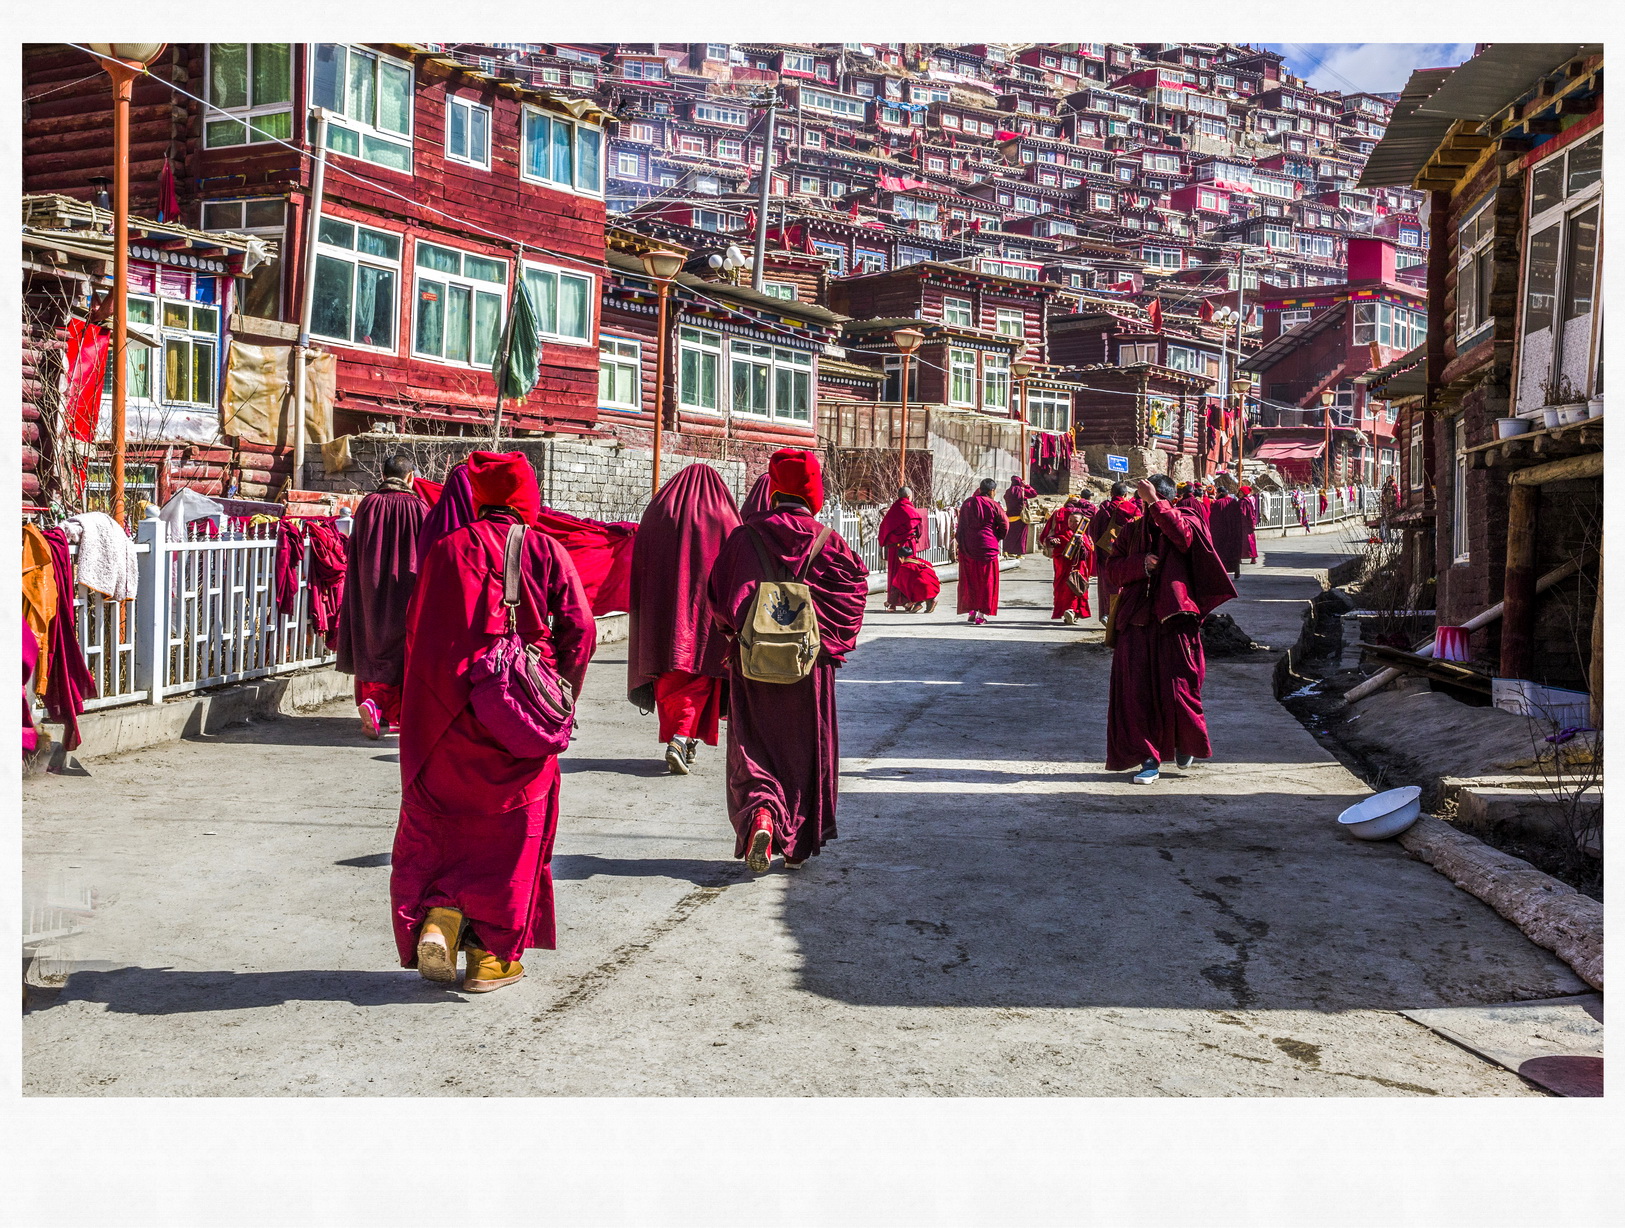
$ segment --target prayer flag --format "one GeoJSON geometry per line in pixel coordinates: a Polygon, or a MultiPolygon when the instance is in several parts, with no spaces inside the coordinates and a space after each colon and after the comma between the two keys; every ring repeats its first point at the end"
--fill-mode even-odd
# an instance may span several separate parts
{"type": "Polygon", "coordinates": [[[523,278],[516,281],[514,297],[492,370],[500,397],[516,399],[526,397],[536,383],[539,375],[539,359],[536,321],[523,278]]]}

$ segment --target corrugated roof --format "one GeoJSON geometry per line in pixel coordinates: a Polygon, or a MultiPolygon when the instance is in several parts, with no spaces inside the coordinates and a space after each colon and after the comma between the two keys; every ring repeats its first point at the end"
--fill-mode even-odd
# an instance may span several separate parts
{"type": "Polygon", "coordinates": [[[1402,91],[1383,136],[1372,152],[1355,186],[1359,188],[1386,186],[1409,186],[1443,140],[1454,121],[1447,117],[1418,114],[1418,108],[1436,93],[1457,70],[1453,67],[1415,70],[1402,91]]]}
{"type": "Polygon", "coordinates": [[[1602,44],[1543,44],[1497,43],[1460,67],[1431,95],[1415,108],[1418,116],[1481,120],[1490,119],[1531,89],[1542,78],[1576,57],[1598,54],[1602,51],[1602,44]]]}

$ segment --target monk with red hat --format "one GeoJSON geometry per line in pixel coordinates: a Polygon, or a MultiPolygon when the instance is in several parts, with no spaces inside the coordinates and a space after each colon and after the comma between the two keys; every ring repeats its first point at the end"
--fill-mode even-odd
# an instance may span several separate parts
{"type": "Polygon", "coordinates": [[[1175,504],[1173,480],[1160,473],[1138,484],[1143,513],[1116,535],[1102,569],[1120,589],[1109,631],[1113,654],[1108,700],[1106,770],[1137,769],[1133,782],[1152,785],[1159,777],[1161,760],[1173,757],[1181,771],[1212,754],[1200,696],[1206,670],[1200,631],[1202,617],[1237,594],[1212,546],[1206,523],[1196,510],[1175,504]]]}
{"type": "Polygon", "coordinates": [[[669,773],[684,776],[694,764],[699,744],[717,746],[720,718],[726,706],[725,640],[713,623],[706,591],[711,569],[727,537],[741,523],[734,497],[718,471],[701,461],[688,465],[662,487],[645,509],[632,546],[629,611],[628,699],[646,712],[655,709],[669,773]]]}
{"type": "Polygon", "coordinates": [[[1094,546],[1096,560],[1098,616],[1102,623],[1108,623],[1117,589],[1102,565],[1103,560],[1109,555],[1114,538],[1127,525],[1140,516],[1141,510],[1128,485],[1121,481],[1113,483],[1109,498],[1101,504],[1090,518],[1086,532],[1094,546]]]}
{"type": "MultiPolygon", "coordinates": [[[[520,957],[526,949],[555,947],[552,881],[549,868],[558,816],[560,776],[555,756],[516,756],[473,712],[470,668],[509,630],[504,602],[504,544],[512,524],[532,525],[542,510],[535,473],[524,454],[475,452],[464,468],[475,520],[439,537],[424,556],[408,615],[403,704],[411,719],[403,726],[400,748],[402,800],[392,859],[391,892],[394,932],[403,967],[416,967],[427,980],[455,982],[458,950],[466,952],[465,991],[483,992],[511,984],[524,975],[520,957]]],[[[564,546],[539,531],[527,531],[520,556],[516,631],[579,695],[595,640],[595,624],[586,593],[564,546]]]]}
{"type": "Polygon", "coordinates": [[[1095,570],[1095,547],[1087,534],[1087,517],[1083,500],[1074,497],[1069,499],[1047,519],[1039,535],[1039,545],[1052,560],[1054,570],[1052,619],[1061,619],[1065,625],[1072,625],[1089,616],[1088,582],[1095,570]]]}
{"type": "Polygon", "coordinates": [[[786,448],[772,455],[768,471],[770,506],[764,511],[745,511],[742,524],[729,535],[711,571],[708,596],[717,623],[729,637],[729,714],[727,738],[727,805],[736,834],[735,854],[754,872],[766,872],[774,855],[782,855],[787,868],[796,868],[835,836],[839,746],[834,672],[856,645],[867,597],[867,567],[842,538],[814,519],[824,500],[821,467],[814,453],[786,448]],[[743,677],[737,637],[749,621],[757,589],[763,578],[781,579],[797,578],[809,588],[821,642],[809,675],[791,683],[762,682],[743,677]]]}
{"type": "Polygon", "coordinates": [[[1256,494],[1249,485],[1243,484],[1238,489],[1238,500],[1241,505],[1242,514],[1247,524],[1245,554],[1248,560],[1256,565],[1259,561],[1256,540],[1256,528],[1260,515],[1260,511],[1256,494]]]}
{"type": "Polygon", "coordinates": [[[934,607],[936,592],[927,595],[919,569],[908,566],[910,560],[915,560],[929,547],[929,531],[926,512],[913,503],[913,490],[906,485],[898,489],[898,497],[883,516],[878,529],[878,542],[886,552],[888,579],[885,606],[889,611],[901,606],[912,608],[928,603],[934,607]]]}
{"type": "Polygon", "coordinates": [[[959,570],[957,613],[969,614],[968,623],[979,625],[986,622],[987,615],[997,615],[999,595],[999,564],[1003,542],[1009,526],[1007,516],[992,497],[998,483],[989,477],[979,484],[978,492],[964,502],[959,511],[956,530],[959,570]]]}

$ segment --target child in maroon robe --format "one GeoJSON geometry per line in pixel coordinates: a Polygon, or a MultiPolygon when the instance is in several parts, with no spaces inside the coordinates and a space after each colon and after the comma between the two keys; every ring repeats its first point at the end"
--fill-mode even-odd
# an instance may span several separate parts
{"type": "MultiPolygon", "coordinates": [[[[524,454],[475,452],[465,466],[477,519],[436,540],[423,559],[408,616],[404,704],[413,719],[401,729],[402,800],[392,859],[391,892],[394,932],[402,964],[435,981],[455,981],[458,949],[468,952],[464,989],[476,993],[511,984],[524,974],[518,958],[528,948],[553,949],[555,929],[550,861],[557,824],[560,778],[556,757],[517,757],[479,721],[471,705],[470,666],[489,651],[509,626],[503,600],[504,544],[511,524],[531,522],[541,509],[535,474],[524,454]]],[[[523,538],[517,629],[579,694],[595,640],[595,623],[582,584],[564,546],[537,530],[523,538]]]]}
{"type": "Polygon", "coordinates": [[[726,705],[725,641],[715,630],[706,594],[710,571],[727,537],[741,522],[734,499],[720,473],[701,461],[686,466],[659,491],[646,508],[632,546],[629,611],[628,699],[644,711],[656,710],[669,773],[685,776],[694,763],[699,743],[717,746],[720,718],[726,705]]]}
{"type": "Polygon", "coordinates": [[[809,676],[790,684],[756,682],[741,675],[737,645],[730,648],[729,716],[727,742],[727,805],[736,834],[735,858],[744,858],[751,871],[764,872],[775,853],[782,853],[787,868],[795,868],[837,835],[835,821],[839,751],[834,673],[856,644],[867,597],[867,567],[838,534],[831,533],[815,556],[812,551],[824,529],[813,516],[823,505],[822,472],[815,454],[788,448],[773,454],[769,470],[772,505],[765,511],[745,513],[742,525],[730,534],[711,571],[708,592],[717,625],[734,641],[747,620],[763,570],[757,546],[759,540],[776,566],[802,577],[811,592],[822,644],[809,676]]]}
{"type": "Polygon", "coordinates": [[[1195,510],[1173,504],[1174,484],[1165,474],[1140,482],[1139,493],[1146,512],[1116,535],[1102,568],[1121,589],[1110,631],[1114,649],[1108,701],[1106,769],[1113,772],[1136,768],[1135,783],[1152,784],[1158,779],[1160,762],[1171,755],[1182,770],[1212,753],[1200,699],[1205,666],[1199,623],[1208,612],[1237,594],[1212,546],[1206,525],[1195,510]]]}
{"type": "Polygon", "coordinates": [[[987,615],[997,615],[999,592],[999,560],[1008,525],[1006,514],[992,498],[997,483],[989,477],[980,483],[978,493],[966,500],[960,508],[956,532],[959,572],[957,613],[969,615],[968,622],[975,624],[985,623],[987,615]]]}
{"type": "Polygon", "coordinates": [[[903,560],[916,556],[928,547],[929,537],[926,513],[912,503],[912,488],[905,486],[899,488],[898,496],[882,518],[878,530],[878,542],[886,552],[888,583],[885,607],[890,611],[901,605],[915,604],[914,600],[904,596],[898,585],[898,576],[903,560]]]}
{"type": "Polygon", "coordinates": [[[1081,500],[1071,499],[1049,517],[1040,533],[1039,544],[1050,556],[1054,567],[1052,619],[1061,619],[1069,626],[1089,616],[1088,582],[1094,571],[1094,547],[1087,534],[1087,519],[1081,500]],[[1069,576],[1078,576],[1077,588],[1069,576]]]}

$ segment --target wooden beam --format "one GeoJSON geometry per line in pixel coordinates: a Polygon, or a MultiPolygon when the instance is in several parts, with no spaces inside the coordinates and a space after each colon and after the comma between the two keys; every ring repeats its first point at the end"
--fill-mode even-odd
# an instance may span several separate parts
{"type": "MultiPolygon", "coordinates": [[[[1590,692],[1589,723],[1596,729],[1603,729],[1603,669],[1605,633],[1603,611],[1603,568],[1598,568],[1588,674],[1588,688],[1590,692]]],[[[1602,547],[1602,537],[1600,534],[1598,548],[1600,554],[1602,547]]]]}
{"type": "Polygon", "coordinates": [[[1540,499],[1538,485],[1517,484],[1510,487],[1501,634],[1500,675],[1507,678],[1532,679],[1535,591],[1536,526],[1540,499]]]}
{"type": "Polygon", "coordinates": [[[1509,475],[1508,482],[1516,486],[1536,486],[1559,481],[1578,480],[1602,476],[1604,469],[1604,453],[1599,451],[1571,457],[1519,470],[1509,475]]]}

